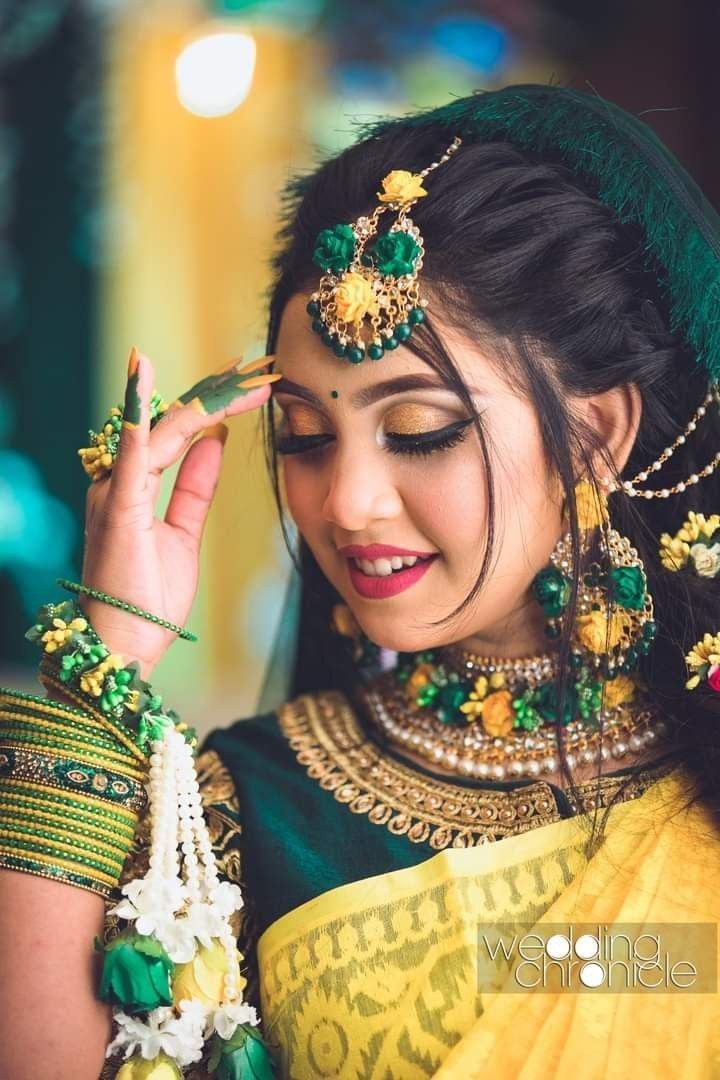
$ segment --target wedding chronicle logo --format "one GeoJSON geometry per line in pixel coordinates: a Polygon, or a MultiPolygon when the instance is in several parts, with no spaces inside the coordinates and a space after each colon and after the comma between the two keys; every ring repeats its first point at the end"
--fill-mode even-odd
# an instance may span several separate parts
{"type": "Polygon", "coordinates": [[[713,993],[717,991],[717,923],[610,924],[558,923],[554,924],[482,924],[477,927],[478,989],[482,992],[533,992],[713,993]]]}

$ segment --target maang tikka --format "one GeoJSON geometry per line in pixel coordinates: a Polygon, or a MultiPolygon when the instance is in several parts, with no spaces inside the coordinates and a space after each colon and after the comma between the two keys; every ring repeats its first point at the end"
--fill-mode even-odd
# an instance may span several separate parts
{"type": "Polygon", "coordinates": [[[408,339],[416,326],[423,322],[428,301],[420,295],[417,278],[423,264],[424,249],[423,238],[408,212],[417,201],[428,194],[422,183],[428,175],[449,159],[461,145],[461,137],[456,137],[441,157],[418,173],[395,169],[386,175],[377,196],[379,204],[370,216],[361,216],[352,224],[343,223],[321,230],[316,239],[312,260],[325,271],[307,306],[314,330],[329,349],[353,363],[360,363],[366,356],[375,361],[408,339]],[[386,211],[398,215],[388,231],[378,237],[380,218],[386,211]]]}

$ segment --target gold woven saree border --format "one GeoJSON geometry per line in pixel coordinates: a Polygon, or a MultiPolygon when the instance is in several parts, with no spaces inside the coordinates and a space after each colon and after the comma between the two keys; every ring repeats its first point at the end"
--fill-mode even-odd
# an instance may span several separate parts
{"type": "MultiPolygon", "coordinates": [[[[563,819],[552,786],[541,780],[506,791],[464,786],[426,776],[386,755],[367,735],[347,698],[340,690],[301,695],[277,709],[280,728],[307,774],[353,813],[366,815],[372,824],[386,827],[393,835],[404,835],[412,843],[426,843],[433,849],[472,847],[522,833],[563,819]]],[[[637,797],[668,770],[667,766],[646,770],[636,778],[602,777],[577,786],[582,812],[637,797]]]]}

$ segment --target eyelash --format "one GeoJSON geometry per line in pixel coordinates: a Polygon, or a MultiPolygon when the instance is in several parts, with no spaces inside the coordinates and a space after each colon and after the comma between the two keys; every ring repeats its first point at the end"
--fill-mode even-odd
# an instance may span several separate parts
{"type": "MultiPolygon", "coordinates": [[[[466,437],[472,418],[466,418],[436,431],[426,432],[411,436],[387,435],[387,451],[393,454],[427,457],[438,451],[447,450],[457,445],[466,437]]],[[[295,455],[315,456],[326,447],[332,436],[321,435],[289,436],[279,437],[276,441],[276,451],[283,456],[295,455]]]]}

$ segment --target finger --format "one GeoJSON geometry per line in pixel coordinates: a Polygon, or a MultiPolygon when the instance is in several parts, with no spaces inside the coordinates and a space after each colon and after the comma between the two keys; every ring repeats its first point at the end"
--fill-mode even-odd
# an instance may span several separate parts
{"type": "Polygon", "coordinates": [[[163,420],[185,405],[191,404],[200,411],[208,413],[212,411],[210,407],[213,398],[218,390],[222,390],[233,381],[237,382],[246,378],[251,374],[260,373],[261,369],[265,368],[274,362],[275,357],[271,354],[257,359],[243,366],[242,358],[232,360],[229,364],[225,364],[216,372],[202,378],[170,404],[163,420]]]}
{"type": "Polygon", "coordinates": [[[190,405],[202,413],[209,414],[216,412],[224,403],[226,398],[232,394],[232,388],[248,382],[250,377],[259,376],[262,370],[274,362],[275,358],[272,354],[257,359],[243,366],[242,359],[231,361],[229,365],[225,365],[218,371],[202,379],[182,395],[169,407],[174,410],[185,405],[190,405]]]}
{"type": "Polygon", "coordinates": [[[199,545],[208,513],[218,483],[224,446],[228,435],[227,425],[219,423],[204,431],[200,439],[191,446],[181,463],[165,516],[165,523],[185,533],[194,545],[199,545]]]}
{"type": "MultiPolygon", "coordinates": [[[[271,394],[269,385],[281,377],[279,373],[258,375],[251,369],[249,377],[247,373],[250,365],[238,372],[235,365],[228,371],[209,377],[194,388],[201,387],[187,402],[167,413],[153,430],[150,440],[150,474],[156,476],[178,460],[187,447],[201,432],[219,421],[258,407],[266,402],[271,394]]],[[[190,391],[182,397],[189,398],[190,391]]]]}
{"type": "Polygon", "coordinates": [[[144,499],[147,489],[149,457],[150,408],[154,376],[152,365],[148,359],[137,352],[133,345],[128,362],[128,375],[123,412],[123,418],[118,451],[111,478],[110,499],[112,505],[117,511],[129,506],[136,506],[144,499]]]}

